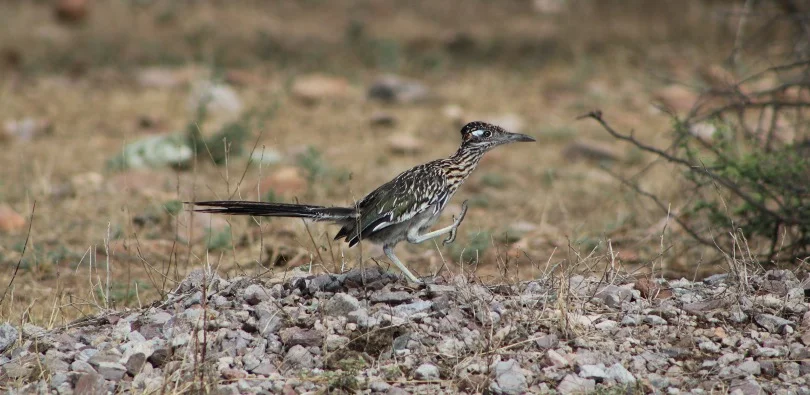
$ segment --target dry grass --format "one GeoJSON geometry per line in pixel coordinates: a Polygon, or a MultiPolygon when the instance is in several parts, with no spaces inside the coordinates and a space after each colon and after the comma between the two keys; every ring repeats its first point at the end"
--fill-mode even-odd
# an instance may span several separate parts
{"type": "MultiPolygon", "coordinates": [[[[702,23],[713,14],[700,6],[661,6],[680,14],[683,24],[666,24],[621,6],[577,7],[556,17],[532,14],[524,1],[463,3],[425,1],[405,7],[374,0],[350,7],[342,2],[304,2],[255,5],[208,2],[194,5],[163,2],[140,8],[121,2],[99,2],[87,24],[72,29],[52,23],[48,8],[32,3],[0,3],[0,49],[19,51],[22,59],[15,72],[3,72],[0,81],[0,120],[45,117],[55,124],[55,134],[30,143],[6,141],[0,161],[0,199],[24,214],[37,202],[29,249],[0,315],[15,322],[32,321],[51,328],[98,310],[148,304],[169,290],[191,269],[206,264],[225,274],[262,274],[263,245],[305,252],[301,261],[328,270],[354,265],[359,252],[328,242],[332,229],[285,219],[257,223],[246,218],[230,218],[234,247],[207,250],[205,240],[188,247],[175,240],[179,230],[164,209],[156,223],[138,226],[133,219],[170,201],[230,197],[275,169],[248,167],[246,157],[231,157],[225,167],[216,167],[200,157],[191,171],[154,170],[143,174],[104,172],[105,162],[127,143],[146,135],[138,125],[144,115],[160,121],[160,131],[182,130],[191,116],[185,107],[188,85],[167,89],[145,89],[134,82],[134,73],[147,65],[168,64],[198,80],[241,68],[259,77],[262,84],[236,88],[247,107],[262,111],[278,108],[261,128],[257,148],[277,149],[290,158],[308,144],[320,152],[326,166],[351,175],[347,182],[333,177],[311,184],[301,201],[347,204],[410,166],[452,153],[458,144],[457,125],[442,114],[443,104],[457,104],[474,118],[519,113],[538,144],[510,147],[491,153],[454,200],[456,205],[466,198],[479,203],[469,212],[455,245],[461,250],[477,242],[482,249],[475,270],[481,280],[535,278],[568,257],[560,250],[598,251],[597,266],[621,260],[642,269],[654,261],[670,274],[693,274],[697,257],[681,254],[678,246],[662,246],[659,224],[666,216],[621,186],[591,162],[572,161],[561,151],[574,139],[585,138],[615,144],[596,125],[574,122],[575,116],[598,106],[608,111],[622,129],[635,129],[637,137],[664,144],[669,120],[649,105],[664,83],[649,73],[681,77],[693,71],[682,57],[717,62],[706,53],[725,53],[732,44],[724,25],[702,23]],[[390,106],[364,100],[363,89],[377,75],[390,70],[412,76],[431,86],[442,99],[439,105],[390,106]],[[290,96],[290,81],[311,70],[346,77],[352,84],[352,92],[338,102],[307,105],[290,96]],[[384,147],[390,133],[411,133],[427,142],[417,154],[391,155],[384,147]],[[101,172],[110,188],[76,190],[73,196],[59,197],[57,191],[77,175],[101,172]],[[369,116],[376,111],[391,112],[399,121],[392,131],[370,128],[369,116]],[[535,225],[515,244],[504,243],[504,234],[521,221],[535,225]],[[462,55],[446,49],[447,43],[466,34],[474,46],[462,55]],[[365,46],[352,44],[346,34],[360,27],[365,46]],[[147,190],[123,188],[129,182],[141,186],[143,176],[149,179],[147,190]],[[105,255],[107,247],[121,253],[105,255]]],[[[429,243],[418,246],[400,246],[398,250],[417,271],[460,270],[446,250],[429,243]]],[[[24,233],[0,234],[0,266],[11,268],[18,262],[24,233]]],[[[659,180],[646,188],[678,202],[678,188],[667,168],[658,167],[659,180]]],[[[615,166],[642,168],[646,158],[614,144],[626,161],[615,166]]],[[[364,259],[381,255],[367,246],[362,251],[364,259]]],[[[2,270],[0,283],[7,284],[12,270],[2,270]]],[[[237,197],[257,199],[256,192],[237,197]]],[[[214,125],[205,125],[203,132],[212,133],[214,125]]],[[[275,267],[276,276],[289,268],[275,267]]]]}

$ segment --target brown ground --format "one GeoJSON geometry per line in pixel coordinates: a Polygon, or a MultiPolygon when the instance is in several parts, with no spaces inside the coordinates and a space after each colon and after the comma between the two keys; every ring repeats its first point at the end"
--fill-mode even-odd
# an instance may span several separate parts
{"type": "MultiPolygon", "coordinates": [[[[585,262],[585,269],[602,267],[611,248],[626,268],[663,271],[668,277],[703,273],[701,250],[687,252],[674,225],[661,237],[663,213],[619,184],[593,161],[575,160],[564,149],[576,141],[605,144],[621,159],[612,168],[628,174],[645,166],[651,159],[613,140],[594,124],[574,117],[600,107],[614,125],[654,144],[665,145],[670,120],[651,104],[661,100],[683,112],[694,97],[687,89],[666,83],[667,78],[700,85],[696,72],[723,59],[732,46],[735,22],[696,2],[675,2],[599,3],[576,1],[558,13],[538,13],[525,1],[408,2],[408,7],[387,1],[306,1],[277,3],[159,2],[147,7],[97,1],[86,21],[74,26],[57,24],[45,3],[0,3],[0,46],[4,61],[0,81],[0,121],[31,118],[50,120],[54,133],[30,141],[0,140],[0,200],[26,216],[37,203],[27,251],[12,288],[0,308],[0,317],[17,322],[28,319],[45,326],[57,325],[100,308],[148,304],[190,270],[207,262],[224,274],[277,272],[311,262],[328,270],[354,265],[359,251],[328,242],[335,229],[312,224],[310,236],[298,220],[263,221],[261,228],[247,218],[231,218],[233,246],[217,244],[207,253],[204,237],[191,248],[176,240],[188,218],[174,219],[160,206],[173,200],[243,197],[256,200],[259,181],[283,167],[298,166],[295,157],[308,145],[318,151],[328,174],[300,190],[276,192],[282,199],[345,205],[409,167],[454,152],[459,141],[459,123],[446,115],[448,105],[461,107],[467,120],[516,114],[524,120],[523,132],[537,137],[537,144],[509,146],[491,153],[454,200],[453,212],[464,198],[474,202],[454,246],[442,248],[432,243],[397,248],[400,256],[423,274],[450,267],[462,248],[480,247],[477,274],[485,280],[535,276],[563,261],[585,262]],[[236,73],[249,83],[234,86],[246,108],[268,113],[245,146],[278,150],[284,157],[282,164],[247,168],[246,156],[231,156],[226,166],[216,167],[202,156],[191,170],[106,171],[105,163],[127,143],[152,134],[182,130],[190,119],[186,104],[191,82],[236,73]],[[365,91],[374,78],[388,71],[414,78],[431,87],[439,98],[429,104],[387,105],[365,99],[365,91]],[[309,104],[290,94],[294,80],[315,72],[347,80],[350,86],[335,99],[309,104]],[[179,84],[165,88],[146,88],[136,80],[147,66],[168,69],[179,84]],[[387,146],[390,135],[413,135],[422,140],[421,151],[394,155],[387,146]],[[386,111],[398,120],[392,128],[369,126],[372,114],[386,111]],[[269,268],[267,255],[283,249],[292,262],[269,268]],[[136,218],[155,212],[154,220],[138,226],[136,218]],[[104,244],[117,251],[108,260],[104,244]],[[153,120],[156,125],[142,128],[143,119],[153,120]],[[104,302],[107,289],[114,303],[104,302]]],[[[0,234],[0,290],[9,282],[26,236],[27,226],[0,234]]],[[[660,165],[647,188],[678,205],[678,186],[672,170],[660,165]]],[[[362,257],[379,257],[380,252],[365,246],[362,257]]],[[[214,133],[216,121],[201,126],[204,134],[214,133]]],[[[206,224],[194,227],[198,236],[206,224]]]]}

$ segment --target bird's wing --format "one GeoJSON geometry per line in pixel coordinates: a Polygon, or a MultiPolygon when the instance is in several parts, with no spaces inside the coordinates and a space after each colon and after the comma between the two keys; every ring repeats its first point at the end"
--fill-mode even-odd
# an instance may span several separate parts
{"type": "Polygon", "coordinates": [[[444,206],[448,197],[447,179],[441,168],[427,164],[412,169],[401,174],[392,180],[376,189],[356,204],[359,214],[357,226],[351,225],[341,230],[337,237],[348,236],[350,246],[355,244],[361,239],[392,225],[407,221],[435,205],[433,209],[437,211],[444,206]]]}

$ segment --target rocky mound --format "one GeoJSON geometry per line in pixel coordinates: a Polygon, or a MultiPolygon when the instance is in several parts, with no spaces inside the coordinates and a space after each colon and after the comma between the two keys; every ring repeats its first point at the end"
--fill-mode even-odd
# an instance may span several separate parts
{"type": "Polygon", "coordinates": [[[341,274],[301,277],[274,284],[250,277],[225,279],[198,271],[191,274],[167,299],[142,310],[114,312],[49,331],[27,324],[21,328],[0,324],[0,385],[27,393],[89,394],[116,393],[200,393],[242,394],[263,393],[482,393],[512,394],[553,392],[574,393],[607,390],[654,392],[810,393],[810,279],[800,281],[789,271],[772,271],[740,281],[728,275],[714,276],[701,282],[640,280],[605,282],[576,275],[564,281],[552,278],[514,285],[485,286],[457,277],[443,283],[411,288],[376,267],[341,274]]]}

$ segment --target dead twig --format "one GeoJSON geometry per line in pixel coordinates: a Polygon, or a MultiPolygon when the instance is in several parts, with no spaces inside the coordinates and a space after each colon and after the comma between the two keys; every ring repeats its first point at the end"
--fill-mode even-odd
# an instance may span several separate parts
{"type": "Polygon", "coordinates": [[[36,205],[36,201],[34,201],[32,206],[31,213],[29,221],[29,225],[25,241],[21,253],[21,255],[16,265],[11,278],[7,287],[4,291],[2,297],[0,297],[0,305],[3,302],[9,290],[12,286],[22,262],[30,238],[33,222],[36,205]]]}

